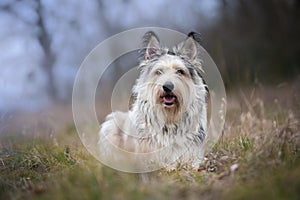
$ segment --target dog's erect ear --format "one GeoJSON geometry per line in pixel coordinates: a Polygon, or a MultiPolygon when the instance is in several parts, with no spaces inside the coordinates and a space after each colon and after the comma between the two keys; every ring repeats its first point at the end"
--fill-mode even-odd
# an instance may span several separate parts
{"type": "Polygon", "coordinates": [[[187,39],[183,42],[182,46],[179,50],[179,53],[182,55],[187,57],[188,59],[193,60],[197,58],[199,52],[198,51],[198,46],[200,42],[201,38],[200,34],[195,32],[190,32],[188,35],[187,39]]]}
{"type": "Polygon", "coordinates": [[[159,40],[157,36],[153,31],[150,31],[146,33],[145,34],[143,37],[143,47],[145,51],[144,52],[144,58],[145,60],[149,60],[153,58],[153,57],[158,54],[156,53],[161,49],[159,40]]]}

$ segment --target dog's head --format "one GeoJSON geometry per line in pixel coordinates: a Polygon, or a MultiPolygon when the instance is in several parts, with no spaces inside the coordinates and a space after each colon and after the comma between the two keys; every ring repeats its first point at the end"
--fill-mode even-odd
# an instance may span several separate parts
{"type": "Polygon", "coordinates": [[[200,99],[205,99],[206,92],[204,82],[201,76],[202,71],[201,60],[199,54],[199,34],[193,32],[189,33],[187,38],[176,46],[171,51],[167,48],[163,48],[157,36],[154,32],[150,31],[145,34],[143,38],[144,40],[144,49],[141,50],[141,58],[140,68],[141,72],[133,91],[140,98],[144,101],[149,102],[152,106],[156,106],[168,111],[187,111],[190,106],[200,99]]]}

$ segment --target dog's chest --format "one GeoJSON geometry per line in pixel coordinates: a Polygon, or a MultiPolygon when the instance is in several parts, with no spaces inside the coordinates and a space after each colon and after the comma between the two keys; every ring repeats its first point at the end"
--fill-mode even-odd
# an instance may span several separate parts
{"type": "Polygon", "coordinates": [[[195,136],[196,128],[190,124],[167,124],[163,125],[153,124],[152,125],[148,124],[147,126],[144,126],[144,128],[139,130],[142,132],[138,133],[142,135],[147,135],[147,143],[156,148],[160,147],[158,148],[169,146],[174,144],[178,146],[182,146],[186,143],[193,141],[195,136]]]}

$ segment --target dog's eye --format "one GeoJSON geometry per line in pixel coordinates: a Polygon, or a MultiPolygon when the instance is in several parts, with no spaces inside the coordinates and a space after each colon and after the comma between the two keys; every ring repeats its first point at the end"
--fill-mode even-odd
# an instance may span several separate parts
{"type": "Polygon", "coordinates": [[[157,75],[161,75],[162,73],[162,71],[160,70],[156,70],[155,73],[157,75]]]}
{"type": "Polygon", "coordinates": [[[185,71],[181,69],[179,69],[175,72],[179,75],[185,75],[185,71]]]}

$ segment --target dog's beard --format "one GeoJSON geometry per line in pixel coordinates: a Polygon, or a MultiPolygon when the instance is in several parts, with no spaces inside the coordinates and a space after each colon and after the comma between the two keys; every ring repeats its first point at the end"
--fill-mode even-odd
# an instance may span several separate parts
{"type": "Polygon", "coordinates": [[[167,123],[178,123],[186,113],[191,106],[192,100],[196,98],[193,95],[195,92],[188,82],[184,83],[180,81],[176,81],[172,80],[175,86],[175,90],[169,93],[165,93],[162,87],[164,81],[155,82],[147,81],[146,83],[138,84],[135,88],[138,93],[138,95],[144,102],[148,102],[149,108],[146,112],[153,112],[154,116],[162,116],[163,121],[167,123]]]}
{"type": "Polygon", "coordinates": [[[164,116],[164,119],[165,123],[169,124],[174,123],[179,120],[179,116],[181,115],[182,110],[182,106],[183,104],[181,94],[177,93],[179,92],[175,92],[168,94],[164,93],[161,89],[156,90],[156,91],[152,97],[153,107],[153,111],[160,115],[160,116],[164,116]]]}

